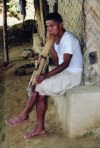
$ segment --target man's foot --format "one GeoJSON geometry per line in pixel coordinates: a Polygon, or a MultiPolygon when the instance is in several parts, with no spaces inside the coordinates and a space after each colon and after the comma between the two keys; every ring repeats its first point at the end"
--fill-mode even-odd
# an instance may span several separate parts
{"type": "Polygon", "coordinates": [[[27,122],[28,122],[28,118],[29,120],[28,116],[22,115],[24,114],[19,114],[18,116],[12,119],[5,121],[6,124],[12,127],[15,127],[27,122]]]}
{"type": "Polygon", "coordinates": [[[46,133],[45,129],[38,129],[37,126],[34,130],[34,128],[29,132],[27,132],[24,136],[24,138],[28,139],[33,138],[33,137],[42,135],[46,133]]]}

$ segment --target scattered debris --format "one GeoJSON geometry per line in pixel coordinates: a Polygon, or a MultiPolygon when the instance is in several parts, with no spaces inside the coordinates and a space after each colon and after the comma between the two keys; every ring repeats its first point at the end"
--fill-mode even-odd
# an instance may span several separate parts
{"type": "Polygon", "coordinates": [[[15,74],[19,76],[21,76],[28,75],[33,73],[35,67],[33,63],[29,64],[26,64],[21,66],[16,69],[15,70],[15,74]]]}
{"type": "Polygon", "coordinates": [[[34,51],[31,49],[24,49],[24,51],[21,56],[21,57],[23,60],[34,57],[34,51]]]}

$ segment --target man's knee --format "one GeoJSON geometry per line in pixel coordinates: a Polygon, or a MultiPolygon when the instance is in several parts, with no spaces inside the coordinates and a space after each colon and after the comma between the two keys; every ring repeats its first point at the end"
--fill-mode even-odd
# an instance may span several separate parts
{"type": "Polygon", "coordinates": [[[38,98],[40,102],[46,102],[46,100],[47,96],[39,94],[39,97],[38,98]]]}

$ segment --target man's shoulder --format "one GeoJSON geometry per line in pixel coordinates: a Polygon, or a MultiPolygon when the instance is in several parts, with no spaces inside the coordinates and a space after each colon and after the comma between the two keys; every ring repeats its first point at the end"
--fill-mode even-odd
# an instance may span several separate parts
{"type": "Polygon", "coordinates": [[[64,33],[64,37],[68,37],[73,39],[77,39],[78,40],[76,36],[77,35],[75,35],[71,32],[67,31],[64,33]]]}
{"type": "Polygon", "coordinates": [[[76,36],[71,32],[66,31],[64,34],[62,41],[65,42],[70,42],[74,44],[80,44],[79,41],[80,40],[76,37],[78,36],[76,36]]]}
{"type": "Polygon", "coordinates": [[[66,45],[70,44],[73,44],[73,46],[77,46],[81,44],[80,43],[77,37],[71,32],[66,31],[63,36],[61,40],[61,44],[63,45],[64,44],[68,44],[66,45]]]}

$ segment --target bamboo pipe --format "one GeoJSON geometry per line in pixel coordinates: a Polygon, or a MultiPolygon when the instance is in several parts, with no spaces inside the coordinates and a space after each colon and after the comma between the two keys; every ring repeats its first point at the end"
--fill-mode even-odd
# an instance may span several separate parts
{"type": "Polygon", "coordinates": [[[47,59],[47,55],[48,56],[53,43],[54,39],[53,37],[49,39],[46,43],[41,55],[39,62],[39,66],[36,72],[34,73],[33,74],[30,81],[29,86],[31,83],[33,90],[35,88],[36,84],[35,80],[36,76],[41,74],[45,65],[47,59]]]}

